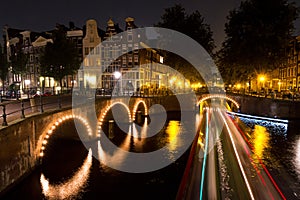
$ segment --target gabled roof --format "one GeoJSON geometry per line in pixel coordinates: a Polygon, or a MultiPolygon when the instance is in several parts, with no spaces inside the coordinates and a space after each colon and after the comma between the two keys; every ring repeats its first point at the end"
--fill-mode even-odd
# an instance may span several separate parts
{"type": "Polygon", "coordinates": [[[32,45],[35,47],[46,46],[48,42],[54,43],[53,42],[53,40],[51,39],[44,38],[43,36],[39,36],[36,40],[32,42],[32,45]]]}

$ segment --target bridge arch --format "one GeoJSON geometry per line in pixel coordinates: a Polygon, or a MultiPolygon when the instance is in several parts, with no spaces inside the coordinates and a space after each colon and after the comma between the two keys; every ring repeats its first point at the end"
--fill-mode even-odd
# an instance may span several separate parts
{"type": "Polygon", "coordinates": [[[142,104],[143,104],[144,108],[145,115],[148,115],[148,108],[144,100],[139,100],[135,102],[132,113],[132,121],[135,121],[136,113],[139,105],[142,104]]]}
{"type": "Polygon", "coordinates": [[[130,123],[132,119],[130,110],[128,106],[124,103],[119,101],[112,103],[105,107],[103,112],[101,112],[98,122],[98,128],[99,134],[102,129],[103,131],[102,127],[103,129],[102,125],[103,127],[104,120],[109,110],[114,106],[118,104],[124,107],[128,113],[128,116],[130,121],[130,123]]]}
{"type": "Polygon", "coordinates": [[[39,156],[41,159],[44,155],[44,152],[48,143],[48,141],[53,134],[56,129],[64,122],[68,120],[75,119],[79,120],[86,128],[86,130],[89,136],[93,135],[92,134],[92,129],[90,126],[90,125],[87,120],[80,116],[69,114],[71,115],[68,115],[61,117],[54,122],[49,125],[51,126],[48,126],[48,129],[46,129],[45,133],[42,134],[43,137],[39,140],[38,145],[39,146],[40,146],[39,152],[39,156]]]}
{"type": "Polygon", "coordinates": [[[215,94],[212,94],[204,96],[198,100],[197,104],[199,107],[200,103],[201,103],[207,100],[217,98],[221,99],[225,99],[233,103],[237,108],[238,109],[240,108],[240,104],[237,101],[230,97],[225,95],[215,94]]]}

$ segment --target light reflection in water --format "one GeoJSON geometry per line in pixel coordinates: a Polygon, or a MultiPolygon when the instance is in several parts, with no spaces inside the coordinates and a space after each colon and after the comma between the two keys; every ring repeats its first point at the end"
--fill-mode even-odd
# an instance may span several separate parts
{"type": "Polygon", "coordinates": [[[106,153],[103,149],[102,145],[101,144],[101,136],[100,139],[97,144],[98,150],[98,157],[100,162],[107,163],[111,163],[115,166],[121,166],[123,162],[126,158],[126,152],[130,151],[131,146],[139,144],[142,145],[144,141],[140,141],[140,138],[146,138],[147,136],[147,119],[145,119],[145,121],[141,129],[140,134],[135,125],[134,123],[130,124],[128,132],[124,140],[118,148],[118,149],[111,154],[106,153]]]}
{"type": "Polygon", "coordinates": [[[129,128],[127,135],[123,142],[116,151],[112,153],[112,155],[109,154],[104,151],[102,146],[101,143],[101,136],[100,139],[97,144],[98,152],[98,158],[100,162],[100,166],[102,166],[101,163],[106,163],[110,162],[114,164],[116,166],[121,166],[126,157],[126,154],[124,150],[129,151],[130,147],[131,138],[134,133],[132,133],[133,127],[132,129],[132,125],[130,125],[129,128]]]}
{"type": "Polygon", "coordinates": [[[175,161],[175,159],[174,155],[176,152],[176,150],[180,144],[180,134],[179,134],[181,130],[180,122],[179,121],[175,121],[171,120],[172,121],[169,121],[166,131],[166,132],[168,135],[168,140],[169,144],[167,145],[170,152],[169,151],[169,156],[168,156],[171,160],[175,161]]]}
{"type": "Polygon", "coordinates": [[[47,179],[45,178],[44,174],[41,174],[40,181],[42,187],[42,191],[44,195],[47,199],[70,199],[75,198],[79,194],[84,191],[83,190],[87,184],[87,181],[89,177],[92,164],[92,151],[93,150],[89,149],[89,152],[83,164],[79,169],[73,176],[72,178],[67,181],[64,182],[57,185],[51,185],[47,179]]]}
{"type": "Polygon", "coordinates": [[[298,175],[298,179],[300,180],[300,137],[298,137],[298,140],[296,142],[294,152],[295,152],[295,156],[293,164],[294,162],[295,164],[296,171],[298,175]]]}
{"type": "MultiPolygon", "coordinates": [[[[118,147],[114,152],[109,153],[104,150],[101,141],[101,136],[97,146],[98,148],[98,157],[101,163],[109,163],[115,166],[122,166],[123,161],[127,159],[127,154],[126,152],[130,151],[132,146],[139,147],[143,146],[146,142],[145,138],[147,138],[147,132],[148,126],[146,118],[143,125],[139,131],[134,123],[129,126],[128,132],[124,140],[118,147]]],[[[167,157],[175,160],[174,153],[175,155],[176,151],[181,144],[180,140],[180,136],[181,126],[179,121],[174,121],[170,120],[166,129],[167,138],[169,153],[167,157]]]]}
{"type": "Polygon", "coordinates": [[[254,158],[261,159],[263,159],[264,155],[264,150],[269,147],[269,142],[270,140],[269,133],[268,133],[266,128],[262,126],[256,125],[255,126],[254,131],[252,135],[252,140],[254,148],[253,150],[254,152],[254,158]]]}
{"type": "Polygon", "coordinates": [[[177,147],[178,139],[178,135],[180,131],[180,125],[179,121],[171,121],[173,120],[169,121],[169,123],[167,127],[166,132],[168,135],[168,140],[170,148],[171,151],[175,150],[177,147]]]}

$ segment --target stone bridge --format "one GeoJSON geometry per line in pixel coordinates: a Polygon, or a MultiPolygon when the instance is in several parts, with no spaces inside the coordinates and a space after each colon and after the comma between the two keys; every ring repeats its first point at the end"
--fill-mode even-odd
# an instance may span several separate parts
{"type": "MultiPolygon", "coordinates": [[[[80,124],[82,133],[81,140],[91,140],[99,138],[98,130],[102,129],[103,122],[113,118],[111,110],[119,105],[121,112],[116,114],[121,118],[127,118],[128,123],[136,121],[138,111],[142,115],[148,115],[150,107],[155,104],[162,105],[166,111],[180,111],[180,104],[177,99],[182,97],[176,96],[168,96],[166,97],[152,97],[141,98],[137,97],[125,98],[111,98],[105,97],[89,100],[81,104],[71,106],[60,110],[44,112],[44,113],[30,116],[24,119],[16,121],[8,126],[4,127],[0,130],[0,147],[1,145],[0,158],[1,162],[0,167],[0,193],[12,186],[24,176],[31,172],[39,163],[44,154],[49,140],[56,131],[54,131],[66,121],[75,120],[80,124]]],[[[194,110],[196,106],[192,106],[183,108],[187,110],[194,110]]]]}

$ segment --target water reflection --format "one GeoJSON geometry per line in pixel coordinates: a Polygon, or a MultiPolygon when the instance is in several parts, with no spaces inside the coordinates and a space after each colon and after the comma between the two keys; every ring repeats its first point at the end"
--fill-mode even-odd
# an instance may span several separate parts
{"type": "Polygon", "coordinates": [[[113,148],[109,145],[106,137],[101,137],[97,144],[98,150],[98,157],[101,163],[102,168],[105,169],[104,165],[105,166],[113,166],[117,169],[124,166],[129,166],[132,162],[132,155],[137,156],[143,155],[139,153],[152,153],[164,148],[162,155],[162,160],[169,160],[174,161],[176,160],[176,156],[179,152],[178,151],[183,144],[184,134],[180,134],[186,130],[182,127],[180,122],[176,120],[171,120],[166,123],[167,125],[155,135],[148,135],[148,128],[147,119],[142,126],[138,126],[134,123],[129,125],[128,131],[123,138],[121,142],[113,148]]]}
{"type": "MultiPolygon", "coordinates": [[[[176,195],[185,167],[188,157],[190,151],[187,151],[175,162],[164,168],[161,168],[156,171],[145,173],[141,173],[137,170],[127,171],[132,173],[123,172],[120,167],[116,167],[117,164],[125,168],[129,164],[135,165],[140,164],[135,160],[130,160],[126,153],[131,152],[137,154],[141,157],[145,157],[143,153],[151,153],[164,148],[166,150],[158,156],[165,157],[159,161],[169,160],[172,153],[166,145],[178,143],[183,143],[186,130],[191,127],[186,127],[178,122],[174,122],[168,123],[170,119],[179,119],[176,115],[175,117],[167,120],[164,128],[154,136],[147,133],[147,121],[139,126],[132,124],[134,126],[128,128],[128,132],[125,133],[117,128],[116,124],[114,124],[115,137],[111,139],[111,143],[117,145],[118,149],[110,150],[108,145],[104,142],[104,138],[109,138],[101,134],[98,141],[91,141],[92,150],[96,158],[99,154],[100,162],[93,158],[91,152],[87,155],[87,151],[81,142],[75,142],[72,140],[62,140],[59,138],[52,140],[46,155],[43,161],[43,168],[28,179],[10,193],[7,199],[99,199],[99,197],[103,199],[156,199],[159,195],[159,199],[175,199],[176,195]],[[68,157],[67,167],[60,165],[61,162],[65,162],[68,157]],[[169,125],[171,131],[169,135],[166,130],[169,125]],[[134,151],[130,150],[133,143],[134,145],[134,151]],[[60,166],[60,171],[56,170],[58,165],[60,166]],[[76,172],[70,174],[73,168],[76,172]],[[58,159],[57,152],[61,153],[58,159]],[[55,156],[52,160],[53,153],[55,156]],[[109,163],[114,161],[114,164],[109,163]]],[[[105,130],[110,126],[104,126],[105,130]]],[[[173,150],[178,152],[178,149],[173,150]]]]}
{"type": "Polygon", "coordinates": [[[171,120],[170,122],[169,120],[169,123],[167,127],[166,132],[168,135],[169,149],[170,151],[174,151],[177,147],[178,139],[178,135],[180,131],[180,125],[179,121],[175,121],[171,120]]]}
{"type": "Polygon", "coordinates": [[[264,159],[264,152],[269,146],[270,137],[268,132],[267,131],[266,127],[261,126],[257,125],[255,125],[254,130],[252,134],[252,139],[254,150],[253,148],[254,154],[254,158],[259,159],[264,159]]]}
{"type": "Polygon", "coordinates": [[[74,173],[73,177],[66,181],[62,183],[55,185],[51,185],[47,179],[45,178],[44,174],[41,174],[40,181],[42,188],[42,192],[47,199],[72,199],[74,198],[83,191],[87,184],[87,181],[89,177],[92,164],[92,151],[93,150],[89,149],[89,152],[83,164],[76,173],[74,173]]]}
{"type": "Polygon", "coordinates": [[[299,181],[300,179],[300,136],[298,136],[298,137],[295,144],[294,150],[295,154],[294,160],[293,164],[294,162],[295,164],[294,163],[296,171],[297,173],[299,181]]]}

